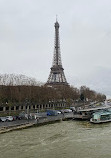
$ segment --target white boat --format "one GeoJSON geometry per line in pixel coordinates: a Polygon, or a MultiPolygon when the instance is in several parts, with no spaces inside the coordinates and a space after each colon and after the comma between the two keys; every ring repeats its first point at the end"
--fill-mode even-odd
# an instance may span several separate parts
{"type": "Polygon", "coordinates": [[[91,123],[97,123],[95,124],[100,123],[102,123],[111,122],[111,111],[103,111],[99,112],[93,113],[92,118],[90,120],[91,123]]]}
{"type": "Polygon", "coordinates": [[[79,119],[86,120],[90,120],[93,114],[97,112],[104,111],[110,111],[111,113],[111,106],[99,106],[97,107],[89,108],[79,109],[76,111],[74,111],[74,119],[79,119]]]}

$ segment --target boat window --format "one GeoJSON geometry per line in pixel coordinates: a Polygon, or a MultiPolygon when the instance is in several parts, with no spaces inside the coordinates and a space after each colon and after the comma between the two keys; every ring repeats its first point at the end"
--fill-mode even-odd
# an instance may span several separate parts
{"type": "Polygon", "coordinates": [[[111,115],[101,115],[101,120],[107,120],[111,118],[111,115]]]}
{"type": "Polygon", "coordinates": [[[95,119],[98,119],[99,117],[99,115],[95,115],[97,114],[93,115],[94,120],[95,119]]]}

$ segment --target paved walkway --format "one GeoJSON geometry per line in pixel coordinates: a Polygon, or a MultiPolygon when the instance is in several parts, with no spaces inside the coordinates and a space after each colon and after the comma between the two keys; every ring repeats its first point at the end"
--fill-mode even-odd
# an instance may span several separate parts
{"type": "Polygon", "coordinates": [[[56,116],[47,116],[41,113],[41,116],[43,117],[39,118],[39,120],[32,119],[26,120],[28,119],[17,120],[10,122],[0,122],[0,130],[4,130],[3,129],[15,127],[29,124],[31,125],[42,124],[50,122],[55,122],[56,121],[68,119],[72,119],[73,117],[73,113],[72,112],[68,113],[64,113],[64,116],[63,114],[59,114],[56,116]]]}

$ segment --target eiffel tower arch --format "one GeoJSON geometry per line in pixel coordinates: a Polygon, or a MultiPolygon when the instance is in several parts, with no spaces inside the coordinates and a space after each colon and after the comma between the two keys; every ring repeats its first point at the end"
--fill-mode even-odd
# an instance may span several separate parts
{"type": "Polygon", "coordinates": [[[64,70],[62,66],[61,56],[60,47],[59,32],[59,28],[60,26],[57,20],[56,21],[54,26],[55,28],[55,34],[54,47],[54,51],[53,62],[50,72],[46,85],[49,86],[55,87],[59,85],[60,86],[65,86],[63,85],[68,86],[70,85],[68,84],[64,73],[64,70]]]}

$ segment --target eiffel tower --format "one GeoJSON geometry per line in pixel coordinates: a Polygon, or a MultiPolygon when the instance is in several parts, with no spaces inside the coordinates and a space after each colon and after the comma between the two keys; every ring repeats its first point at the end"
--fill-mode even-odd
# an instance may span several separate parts
{"type": "Polygon", "coordinates": [[[55,37],[54,46],[54,50],[53,63],[51,68],[49,69],[51,69],[48,80],[46,84],[46,85],[54,87],[57,87],[58,85],[60,86],[65,86],[63,85],[68,86],[70,85],[68,84],[65,76],[63,67],[62,66],[61,58],[60,47],[59,32],[59,27],[60,27],[58,22],[56,18],[55,26],[54,24],[55,30],[55,37]]]}

